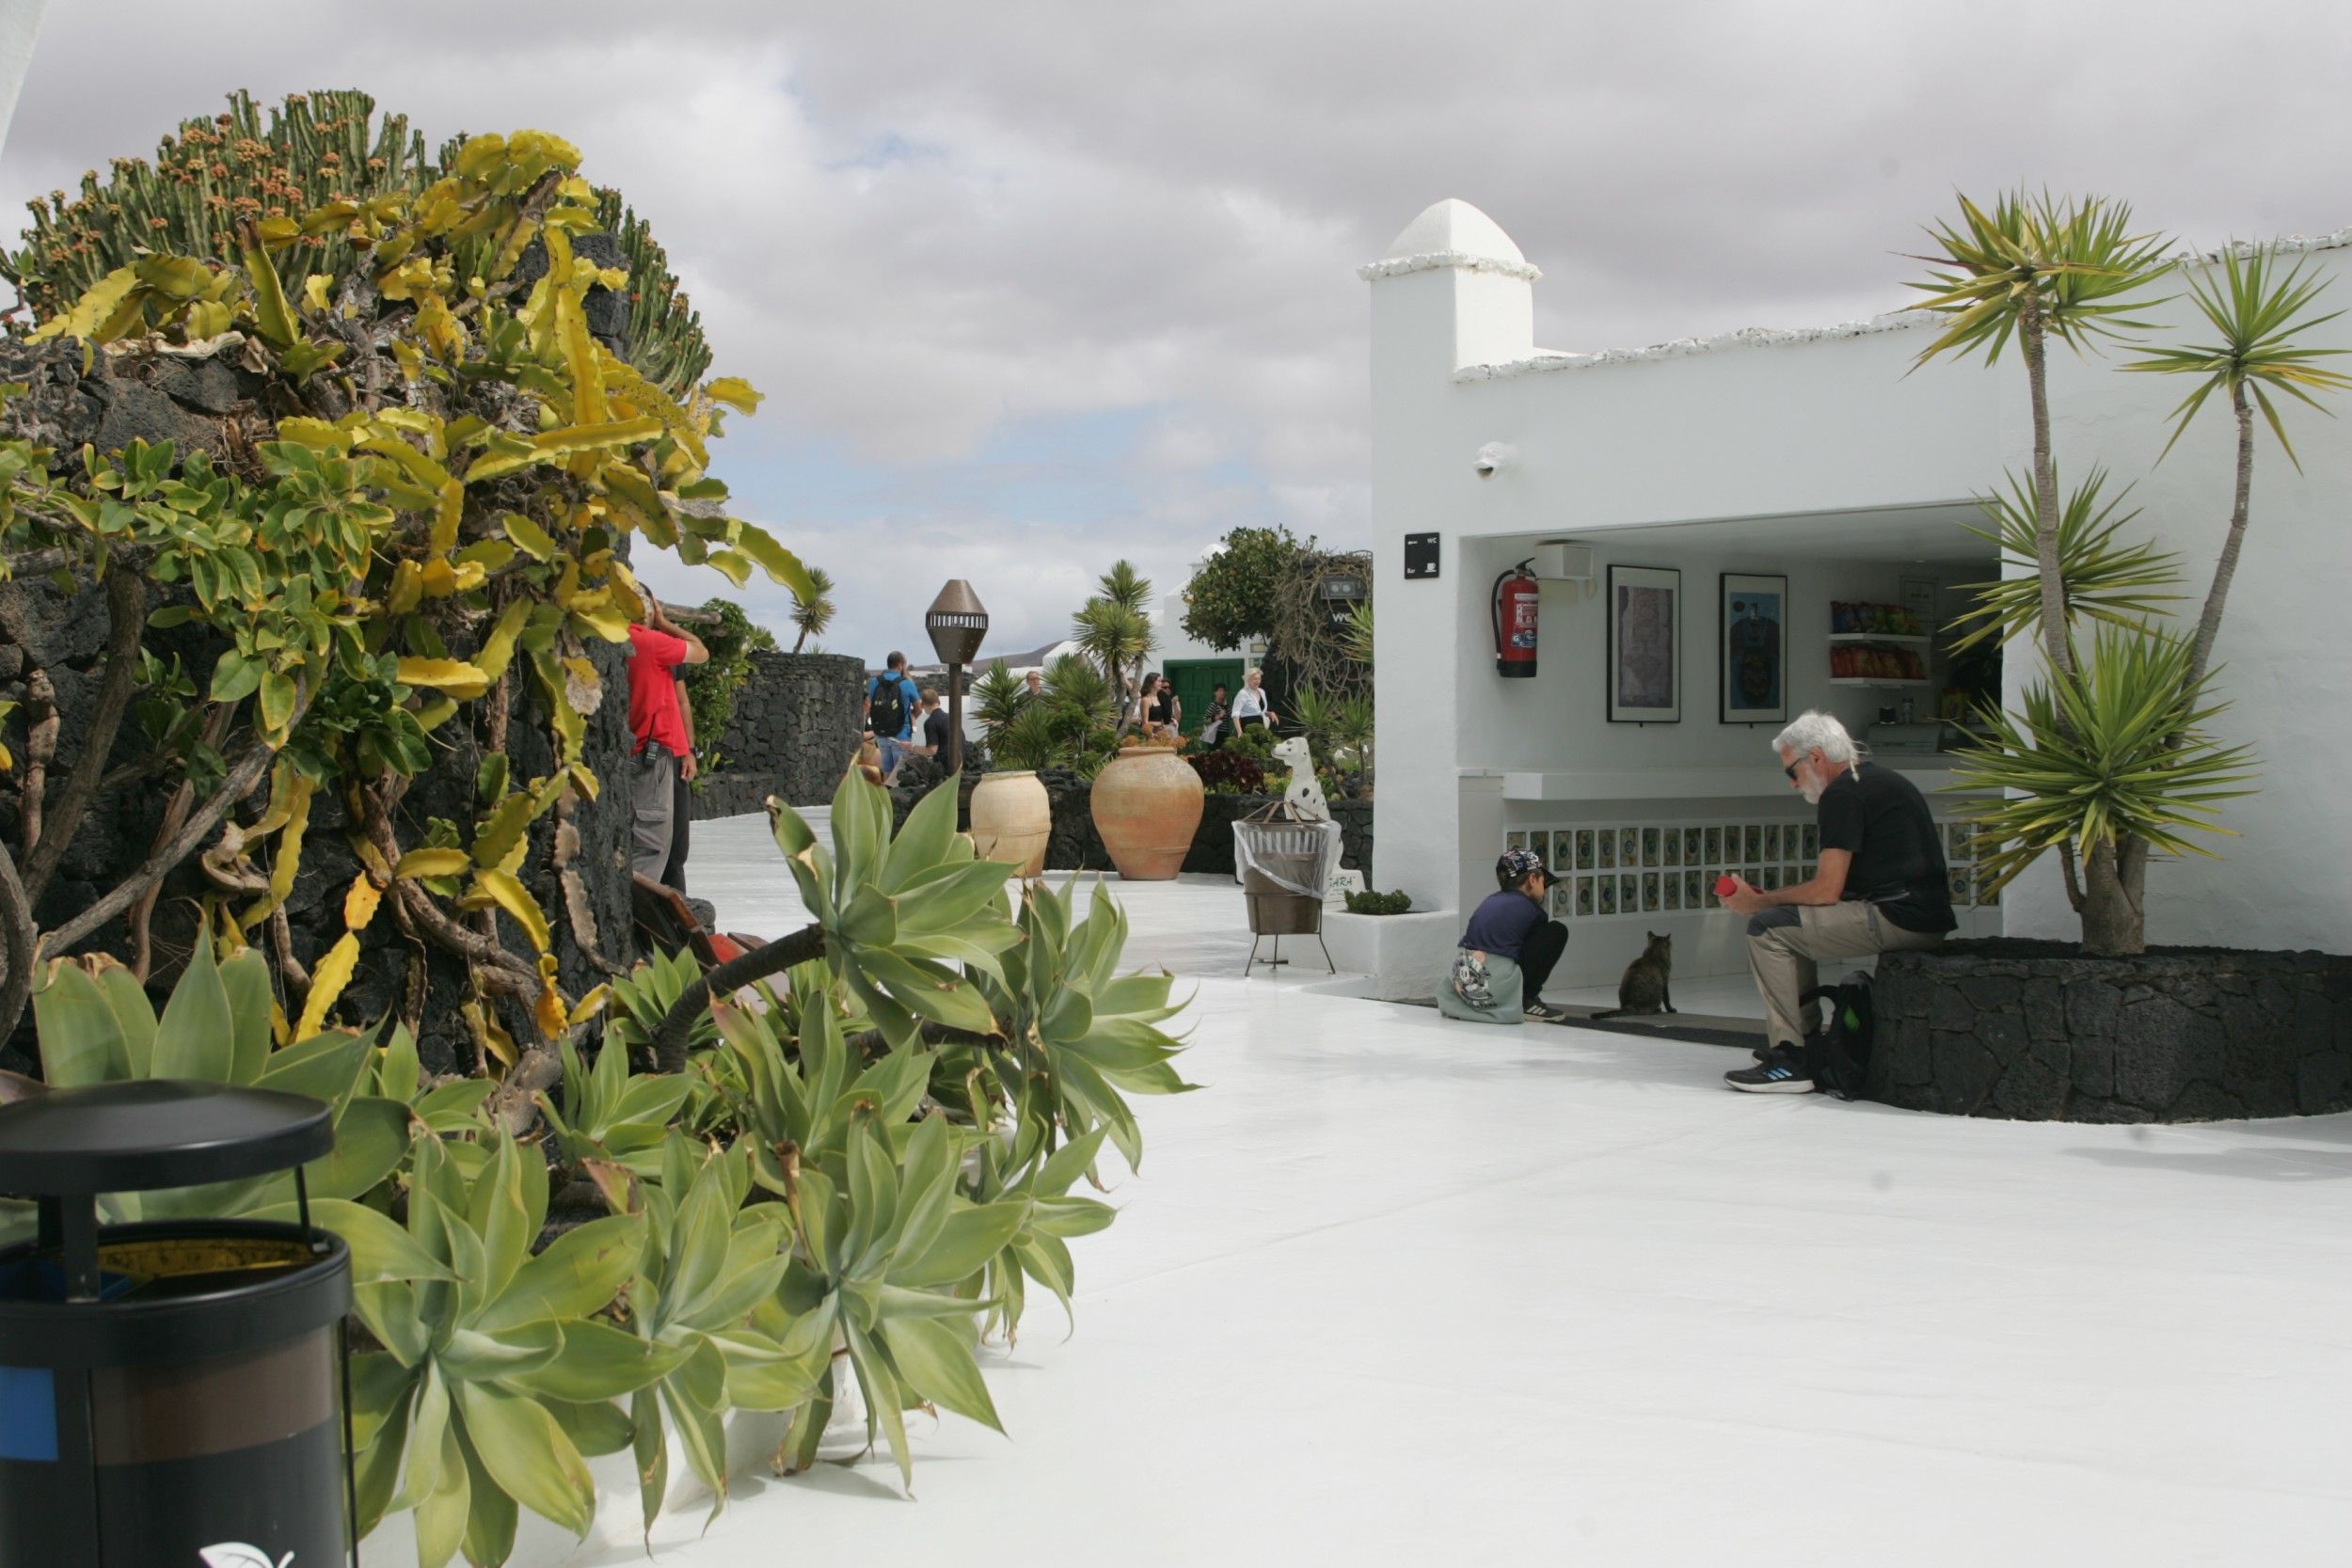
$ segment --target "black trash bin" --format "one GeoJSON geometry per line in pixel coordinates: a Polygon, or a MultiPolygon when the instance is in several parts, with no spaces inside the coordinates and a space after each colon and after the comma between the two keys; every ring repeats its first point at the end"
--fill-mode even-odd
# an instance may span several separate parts
{"type": "Polygon", "coordinates": [[[342,1328],[351,1297],[349,1253],[339,1237],[311,1227],[299,1166],[332,1150],[329,1108],[303,1096],[209,1084],[146,1080],[54,1091],[0,1109],[0,1192],[39,1199],[39,1237],[0,1252],[0,1568],[320,1568],[358,1558],[351,1533],[342,1328]],[[212,1219],[101,1226],[97,1196],[236,1180],[294,1168],[302,1224],[212,1219]]]}

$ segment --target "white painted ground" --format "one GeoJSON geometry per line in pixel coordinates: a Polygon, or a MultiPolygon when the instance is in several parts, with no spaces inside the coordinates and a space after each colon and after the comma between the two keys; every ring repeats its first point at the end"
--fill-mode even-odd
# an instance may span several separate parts
{"type": "MultiPolygon", "coordinates": [[[[1738,1097],[1718,1083],[1743,1053],[1560,1028],[1481,1029],[1420,1010],[1240,979],[1239,893],[1210,880],[1113,887],[1135,917],[1134,955],[1200,976],[1187,1072],[1204,1092],[1144,1104],[1145,1173],[1115,1182],[1120,1223],[1079,1244],[1078,1328],[1067,1340],[1049,1304],[989,1372],[1009,1438],[950,1418],[920,1438],[914,1503],[886,1462],[748,1485],[699,1543],[693,1516],[668,1521],[655,1541],[663,1568],[764,1568],[778,1562],[1865,1564],[2342,1564],[2352,1537],[2352,1117],[2141,1131],[1947,1119],[1805,1097],[1738,1097]]],[[[761,821],[697,824],[690,879],[732,927],[774,933],[799,912],[761,821]]],[[[634,1545],[572,1560],[612,1565],[644,1560],[634,1545]]]]}

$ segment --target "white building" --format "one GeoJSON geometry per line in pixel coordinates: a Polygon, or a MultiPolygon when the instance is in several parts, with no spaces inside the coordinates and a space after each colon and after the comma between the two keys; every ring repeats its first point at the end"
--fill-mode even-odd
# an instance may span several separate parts
{"type": "MultiPolygon", "coordinates": [[[[1881,709],[1909,698],[1929,717],[1947,669],[1946,637],[1935,638],[1923,686],[1879,686],[1832,679],[1832,601],[1914,602],[1945,622],[1966,604],[1956,586],[1994,575],[1994,551],[1961,527],[1979,518],[1972,499],[2029,465],[2031,425],[2018,360],[1913,362],[1931,336],[1919,312],[1814,331],[1757,332],[1597,355],[1546,352],[1533,342],[1534,268],[1492,219],[1451,199],[1426,209],[1362,275],[1371,282],[1374,464],[1382,750],[1375,828],[1377,881],[1446,911],[1383,939],[1378,967],[1391,995],[1432,981],[1511,834],[1532,834],[1565,866],[1570,945],[1559,987],[1609,983],[1652,930],[1675,934],[1678,975],[1743,970],[1739,925],[1702,895],[1720,868],[1802,874],[1811,812],[1786,785],[1768,745],[1778,725],[1722,722],[1718,605],[1724,573],[1786,577],[1785,711],[1826,707],[1867,738],[1881,709]],[[1678,572],[1681,616],[1672,657],[1678,722],[1609,722],[1605,701],[1611,568],[1678,572]],[[1498,675],[1489,605],[1498,573],[1533,555],[1556,574],[1583,553],[1538,549],[1562,539],[1590,546],[1591,580],[1541,583],[1539,673],[1530,680],[1498,675]],[[1437,577],[1406,578],[1407,535],[1435,535],[1437,577]],[[1617,839],[1610,867],[1599,865],[1602,832],[1617,839]]],[[[2276,948],[2352,946],[2344,782],[2352,773],[2352,655],[2344,640],[2352,562],[2352,455],[2343,427],[2301,409],[2288,414],[2302,474],[2263,436],[2249,534],[2219,645],[2222,736],[2261,749],[2261,793],[2229,806],[2220,859],[2157,863],[2150,873],[2150,940],[2276,948]]],[[[2138,530],[2185,554],[2188,593],[2201,599],[2230,509],[2235,430],[2217,403],[2158,467],[2181,378],[2131,374],[2053,349],[2049,389],[2062,483],[2097,463],[2133,489],[2138,530]]],[[[1990,907],[1963,907],[1963,930],[2058,937],[2078,934],[2054,865],[2041,865],[1990,907]]],[[[2344,233],[2301,243],[2335,307],[2352,307],[2344,233]]],[[[2185,297],[2149,311],[2157,343],[2196,340],[2185,297]]],[[[1931,792],[1951,783],[1945,759],[1881,750],[1931,792]]],[[[2011,695],[2031,672],[2030,654],[2012,648],[2004,673],[2011,695]]],[[[2327,325],[2314,342],[2352,347],[2350,317],[2327,325]]]]}

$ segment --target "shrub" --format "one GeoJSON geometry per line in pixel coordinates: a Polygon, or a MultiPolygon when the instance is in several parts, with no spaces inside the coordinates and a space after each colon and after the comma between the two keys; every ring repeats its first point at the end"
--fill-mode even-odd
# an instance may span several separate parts
{"type": "Polygon", "coordinates": [[[1266,784],[1263,768],[1256,758],[1235,751],[1222,750],[1187,755],[1185,759],[1200,776],[1206,792],[1212,794],[1258,795],[1265,793],[1266,784]]]}
{"type": "Polygon", "coordinates": [[[1385,893],[1367,890],[1359,892],[1350,892],[1344,896],[1347,912],[1373,915],[1388,915],[1406,912],[1410,908],[1410,896],[1401,890],[1385,893]]]}

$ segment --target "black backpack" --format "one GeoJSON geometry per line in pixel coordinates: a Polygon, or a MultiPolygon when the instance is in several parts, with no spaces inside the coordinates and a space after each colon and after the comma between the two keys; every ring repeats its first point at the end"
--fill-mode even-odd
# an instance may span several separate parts
{"type": "Polygon", "coordinates": [[[1821,1028],[1807,1044],[1806,1060],[1816,1089],[1851,1101],[1865,1093],[1873,1037],[1871,982],[1868,975],[1856,971],[1843,984],[1818,986],[1803,992],[1802,1003],[1820,1002],[1821,1028]]]}
{"type": "Polygon", "coordinates": [[[876,678],[869,700],[868,726],[878,737],[897,738],[906,730],[907,713],[901,676],[891,673],[876,678]]]}

